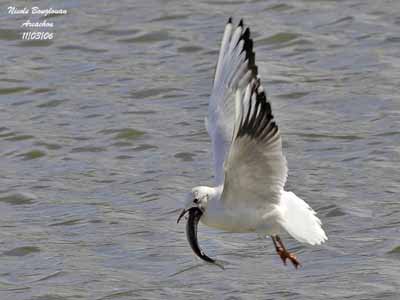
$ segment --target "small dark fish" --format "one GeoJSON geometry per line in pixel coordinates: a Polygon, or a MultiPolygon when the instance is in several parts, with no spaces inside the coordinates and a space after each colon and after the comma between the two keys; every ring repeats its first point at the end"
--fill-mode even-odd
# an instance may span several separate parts
{"type": "Polygon", "coordinates": [[[186,226],[186,233],[188,241],[190,245],[190,246],[196,255],[203,260],[210,263],[216,263],[215,260],[207,256],[200,248],[198,243],[197,234],[197,230],[199,221],[203,213],[198,207],[193,207],[188,210],[185,211],[185,213],[188,212],[188,220],[186,226]]]}

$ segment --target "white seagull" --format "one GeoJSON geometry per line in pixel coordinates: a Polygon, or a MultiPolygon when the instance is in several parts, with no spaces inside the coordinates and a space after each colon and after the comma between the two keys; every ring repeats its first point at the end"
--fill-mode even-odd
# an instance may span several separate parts
{"type": "Polygon", "coordinates": [[[218,58],[206,122],[207,130],[212,142],[215,177],[215,187],[200,186],[193,188],[186,200],[185,207],[179,217],[177,222],[188,212],[186,231],[189,244],[197,256],[210,263],[217,263],[200,250],[197,239],[197,226],[199,221],[208,226],[230,232],[254,232],[261,236],[271,236],[277,252],[285,265],[288,258],[297,269],[300,264],[295,255],[286,249],[279,235],[283,229],[300,242],[317,246],[328,239],[321,226],[321,222],[316,213],[307,203],[293,193],[284,190],[287,174],[287,163],[282,151],[282,143],[280,133],[271,111],[271,106],[267,99],[259,77],[249,28],[244,28],[242,19],[235,28],[230,17],[225,29],[218,58]]]}

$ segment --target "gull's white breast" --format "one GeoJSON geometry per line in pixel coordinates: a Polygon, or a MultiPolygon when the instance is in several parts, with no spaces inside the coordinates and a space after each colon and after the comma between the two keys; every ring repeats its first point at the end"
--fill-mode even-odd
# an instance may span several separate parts
{"type": "Polygon", "coordinates": [[[224,231],[236,233],[257,232],[268,234],[277,230],[278,225],[277,220],[280,216],[279,212],[274,205],[267,205],[263,207],[244,207],[244,206],[233,208],[225,208],[220,200],[209,202],[208,206],[201,219],[202,223],[210,227],[216,228],[224,231]]]}

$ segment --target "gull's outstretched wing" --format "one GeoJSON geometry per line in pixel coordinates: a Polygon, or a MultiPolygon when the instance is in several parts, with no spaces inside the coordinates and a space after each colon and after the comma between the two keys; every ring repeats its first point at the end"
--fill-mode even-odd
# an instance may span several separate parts
{"type": "Polygon", "coordinates": [[[244,89],[251,79],[255,78],[257,73],[257,68],[254,63],[255,57],[253,50],[253,43],[250,37],[250,32],[248,28],[244,29],[242,19],[236,29],[232,24],[232,19],[230,18],[225,28],[216,69],[212,92],[209,102],[208,120],[206,120],[207,128],[209,134],[212,141],[213,158],[214,162],[215,180],[217,185],[222,185],[224,181],[224,165],[232,140],[234,127],[235,111],[235,94],[237,90],[244,89]]]}
{"type": "MultiPolygon", "coordinates": [[[[250,33],[247,28],[243,34],[243,51],[248,59],[248,63],[242,64],[243,71],[233,71],[229,78],[236,76],[240,77],[239,83],[230,85],[229,96],[235,99],[228,104],[220,99],[231,100],[223,97],[219,98],[224,108],[223,112],[230,112],[229,127],[224,124],[225,119],[221,118],[217,119],[217,127],[232,131],[224,132],[224,159],[223,191],[221,197],[224,207],[228,213],[238,211],[242,213],[247,210],[251,213],[247,215],[257,223],[257,215],[263,219],[270,216],[290,234],[300,242],[306,242],[313,245],[323,243],[327,237],[316,214],[306,202],[292,193],[283,190],[287,176],[287,163],[282,151],[282,143],[280,133],[272,114],[271,106],[261,85],[257,72],[250,33]],[[227,137],[231,138],[228,143],[227,137]]],[[[214,155],[218,157],[221,138],[213,137],[214,155]]],[[[220,113],[223,118],[226,114],[220,113]]]]}
{"type": "Polygon", "coordinates": [[[279,204],[281,195],[287,176],[287,169],[286,160],[282,152],[282,144],[279,130],[272,115],[271,106],[262,87],[258,78],[251,80],[244,91],[238,89],[236,92],[236,111],[234,136],[225,165],[225,178],[222,199],[226,207],[247,207],[256,208],[261,210],[272,204],[279,204]]]}

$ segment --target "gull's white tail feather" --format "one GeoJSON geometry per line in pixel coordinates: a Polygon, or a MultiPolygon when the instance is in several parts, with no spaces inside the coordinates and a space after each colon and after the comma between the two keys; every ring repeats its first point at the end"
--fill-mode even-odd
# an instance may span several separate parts
{"type": "Polygon", "coordinates": [[[316,216],[316,212],[303,200],[295,195],[295,193],[283,191],[281,197],[279,208],[283,217],[279,222],[282,227],[292,236],[298,241],[314,245],[322,243],[328,239],[324,231],[321,226],[321,220],[316,216]]]}

